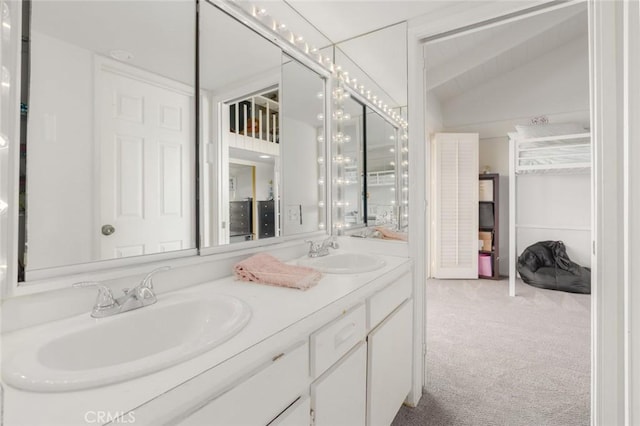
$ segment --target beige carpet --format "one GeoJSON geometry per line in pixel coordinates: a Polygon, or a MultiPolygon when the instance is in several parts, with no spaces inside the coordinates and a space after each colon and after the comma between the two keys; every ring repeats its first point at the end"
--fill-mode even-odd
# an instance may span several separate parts
{"type": "Polygon", "coordinates": [[[426,392],[417,408],[403,407],[393,422],[393,426],[432,425],[482,425],[535,426],[548,425],[569,426],[590,424],[590,296],[538,289],[518,282],[516,298],[510,298],[507,293],[508,281],[468,280],[430,280],[427,285],[427,375],[426,392]]]}

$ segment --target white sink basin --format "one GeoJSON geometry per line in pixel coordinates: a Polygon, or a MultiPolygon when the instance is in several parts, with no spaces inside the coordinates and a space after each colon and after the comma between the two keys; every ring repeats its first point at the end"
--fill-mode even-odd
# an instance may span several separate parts
{"type": "Polygon", "coordinates": [[[338,253],[316,258],[303,258],[298,261],[299,266],[307,266],[316,269],[322,272],[340,274],[361,273],[376,270],[382,267],[386,264],[384,260],[378,257],[372,255],[346,252],[347,253],[338,253]]]}
{"type": "Polygon", "coordinates": [[[122,381],[151,373],[194,357],[213,348],[238,333],[249,321],[251,314],[249,306],[234,297],[219,295],[199,299],[183,296],[160,296],[156,304],[136,310],[96,320],[86,314],[60,323],[59,330],[53,328],[47,331],[48,336],[26,344],[2,363],[3,378],[6,383],[25,390],[48,392],[78,390],[122,381]]]}

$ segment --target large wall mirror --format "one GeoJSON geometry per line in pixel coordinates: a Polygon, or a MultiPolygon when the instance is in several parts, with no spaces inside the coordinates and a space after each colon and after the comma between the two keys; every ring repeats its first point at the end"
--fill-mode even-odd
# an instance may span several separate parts
{"type": "MultiPolygon", "coordinates": [[[[407,223],[405,214],[408,203],[408,151],[406,147],[406,132],[395,124],[385,113],[368,100],[366,96],[351,88],[343,82],[333,95],[336,99],[335,110],[333,116],[335,131],[333,142],[336,181],[333,204],[339,230],[358,228],[363,226],[376,227],[383,231],[393,231],[379,236],[406,239],[406,235],[401,235],[398,231],[405,232],[407,223]]],[[[373,235],[368,230],[358,231],[358,235],[373,235]]]]}
{"type": "Polygon", "coordinates": [[[398,207],[399,203],[397,151],[399,150],[397,129],[376,112],[367,107],[366,120],[366,159],[366,189],[367,211],[367,222],[368,226],[383,225],[394,227],[398,227],[398,207]]]}
{"type": "Polygon", "coordinates": [[[23,27],[23,39],[28,39],[27,66],[23,67],[23,108],[21,144],[19,281],[36,277],[40,270],[111,259],[196,248],[195,197],[195,3],[182,1],[154,2],[152,14],[146,1],[23,1],[23,12],[29,24],[23,27]]]}
{"type": "Polygon", "coordinates": [[[313,232],[323,228],[325,222],[324,145],[325,120],[324,101],[325,81],[316,73],[283,53],[279,47],[210,4],[204,3],[200,13],[200,92],[201,98],[200,131],[203,143],[202,194],[203,205],[202,248],[313,232]]]}
{"type": "Polygon", "coordinates": [[[366,205],[364,173],[365,165],[364,147],[366,131],[365,126],[365,106],[351,97],[347,97],[343,100],[341,108],[343,112],[338,122],[336,138],[334,136],[336,153],[335,160],[342,166],[343,172],[342,185],[338,186],[337,196],[342,196],[342,213],[345,227],[350,228],[361,226],[366,223],[366,205]]]}
{"type": "Polygon", "coordinates": [[[365,221],[368,227],[376,226],[394,231],[393,235],[404,239],[406,235],[397,234],[406,232],[408,224],[409,193],[408,188],[408,140],[406,128],[401,127],[397,121],[387,119],[389,114],[397,114],[406,120],[407,116],[407,23],[403,22],[338,43],[334,49],[334,62],[350,73],[348,85],[353,94],[367,107],[365,122],[365,151],[363,158],[366,163],[366,170],[364,178],[366,215],[365,221]]]}
{"type": "Polygon", "coordinates": [[[200,68],[199,72],[201,101],[200,128],[203,151],[202,184],[202,247],[210,247],[257,239],[259,235],[265,238],[280,235],[280,226],[276,223],[277,205],[272,201],[278,198],[281,157],[281,132],[280,93],[282,52],[278,47],[206,1],[200,9],[200,68]],[[264,232],[258,233],[259,210],[270,219],[262,221],[264,232]]]}
{"type": "Polygon", "coordinates": [[[281,219],[282,234],[286,236],[317,231],[325,228],[326,218],[325,202],[326,197],[325,152],[325,81],[316,73],[285,55],[283,59],[282,76],[282,127],[281,131],[282,165],[282,194],[280,202],[282,209],[281,219]]]}
{"type": "Polygon", "coordinates": [[[30,281],[71,272],[111,267],[115,262],[84,268],[77,265],[150,255],[170,257],[192,255],[203,249],[311,233],[328,228],[328,207],[340,203],[342,225],[353,226],[393,222],[393,203],[366,181],[390,176],[392,126],[366,109],[368,99],[346,99],[343,108],[327,110],[333,94],[327,92],[329,72],[297,54],[286,40],[279,40],[238,15],[232,6],[201,1],[198,14],[195,1],[154,1],[152,15],[147,1],[24,1],[24,38],[29,41],[23,73],[23,110],[21,138],[19,281],[30,281]],[[341,181],[340,198],[327,203],[329,167],[339,161],[344,167],[336,178],[341,181]],[[340,112],[340,130],[326,142],[327,119],[340,112]]]}

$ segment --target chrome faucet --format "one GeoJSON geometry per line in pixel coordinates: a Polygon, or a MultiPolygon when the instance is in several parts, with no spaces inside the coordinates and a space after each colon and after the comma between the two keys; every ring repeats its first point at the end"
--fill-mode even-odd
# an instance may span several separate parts
{"type": "Polygon", "coordinates": [[[309,243],[309,249],[308,256],[313,258],[318,257],[325,256],[329,254],[329,248],[338,249],[339,245],[337,241],[335,236],[330,236],[324,240],[320,242],[316,242],[309,240],[304,241],[309,243]]]}
{"type": "Polygon", "coordinates": [[[136,309],[153,304],[158,300],[153,290],[152,276],[159,272],[169,270],[170,266],[166,266],[155,269],[148,273],[136,287],[132,289],[123,289],[124,294],[116,299],[109,288],[98,282],[89,281],[74,283],[72,287],[98,287],[98,295],[92,310],[91,316],[95,318],[101,318],[114,315],[136,309]]]}

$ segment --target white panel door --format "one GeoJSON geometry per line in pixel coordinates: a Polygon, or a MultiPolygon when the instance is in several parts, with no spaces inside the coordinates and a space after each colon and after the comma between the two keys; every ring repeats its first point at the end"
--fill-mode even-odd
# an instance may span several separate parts
{"type": "Polygon", "coordinates": [[[366,411],[366,358],[367,352],[366,343],[363,342],[353,349],[311,385],[311,405],[315,426],[364,426],[366,411]]]}
{"type": "Polygon", "coordinates": [[[438,133],[434,139],[434,174],[433,178],[434,192],[434,221],[433,226],[434,250],[432,266],[434,278],[455,278],[462,279],[478,277],[478,210],[479,136],[474,133],[438,133]]]}
{"type": "Polygon", "coordinates": [[[411,389],[412,379],[412,344],[413,340],[412,327],[413,300],[409,299],[368,335],[367,401],[367,426],[386,426],[390,425],[411,389]]]}
{"type": "Polygon", "coordinates": [[[100,222],[96,230],[100,243],[101,258],[105,259],[171,251],[194,247],[193,189],[192,166],[194,155],[191,120],[192,97],[182,92],[143,80],[139,75],[134,78],[101,68],[96,83],[98,95],[96,132],[99,143],[100,166],[99,199],[100,222]],[[111,225],[113,233],[103,232],[104,225],[111,225]]]}

